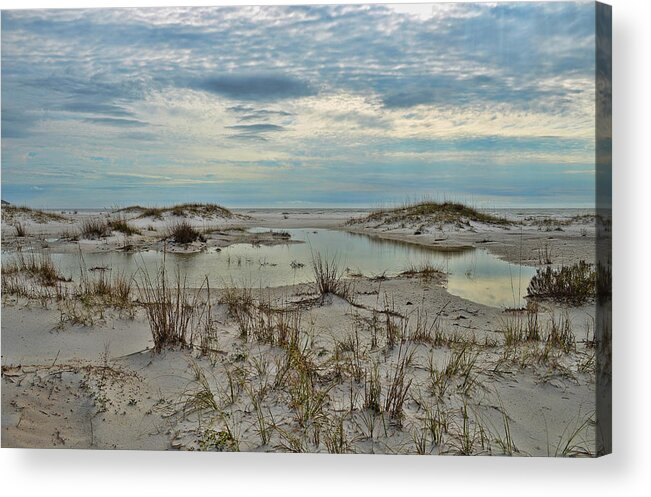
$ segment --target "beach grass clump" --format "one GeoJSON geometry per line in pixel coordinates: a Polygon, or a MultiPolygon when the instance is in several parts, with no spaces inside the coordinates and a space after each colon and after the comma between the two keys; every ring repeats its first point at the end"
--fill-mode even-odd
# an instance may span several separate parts
{"type": "Polygon", "coordinates": [[[407,377],[407,372],[414,359],[415,348],[406,343],[401,343],[394,363],[387,372],[388,384],[384,386],[381,377],[378,363],[374,362],[369,370],[364,370],[364,387],[363,408],[378,414],[386,413],[393,422],[400,426],[403,418],[403,410],[413,379],[407,377]]]}
{"type": "Polygon", "coordinates": [[[405,402],[413,380],[407,378],[407,370],[412,365],[415,353],[415,349],[406,344],[401,343],[398,352],[396,363],[389,375],[389,383],[384,405],[384,409],[394,421],[400,424],[403,417],[403,407],[405,402]]]}
{"type": "Polygon", "coordinates": [[[16,232],[16,237],[26,237],[28,233],[27,230],[26,226],[22,223],[21,222],[17,222],[14,224],[14,228],[16,232]]]}
{"type": "Polygon", "coordinates": [[[525,342],[536,342],[542,340],[544,333],[539,321],[538,309],[534,306],[528,306],[526,312],[526,316],[513,316],[503,321],[502,325],[502,329],[504,336],[504,344],[508,347],[516,345],[525,342]]]}
{"type": "Polygon", "coordinates": [[[78,231],[74,230],[66,229],[60,233],[59,238],[62,240],[66,240],[70,242],[75,242],[79,240],[80,235],[78,231]]]}
{"type": "Polygon", "coordinates": [[[374,363],[371,367],[370,371],[365,371],[364,392],[364,401],[363,405],[364,409],[369,409],[377,413],[382,413],[382,383],[380,377],[378,364],[374,363]]]}
{"type": "Polygon", "coordinates": [[[6,276],[24,273],[37,280],[42,286],[51,287],[55,286],[60,282],[67,282],[71,280],[63,276],[59,271],[51,258],[48,254],[31,252],[27,254],[18,250],[16,257],[12,261],[2,265],[2,275],[6,276]]]}
{"type": "Polygon", "coordinates": [[[110,236],[112,232],[111,228],[107,222],[100,218],[92,217],[94,218],[88,218],[83,221],[80,228],[80,236],[85,239],[94,240],[110,236]]]}
{"type": "Polygon", "coordinates": [[[594,297],[596,293],[597,275],[594,265],[581,261],[575,264],[557,269],[551,267],[539,268],[532,278],[527,290],[528,297],[536,299],[547,299],[574,305],[581,305],[594,297]]]}
{"type": "Polygon", "coordinates": [[[236,322],[240,338],[246,341],[251,340],[285,348],[289,348],[294,344],[298,344],[301,327],[301,314],[299,309],[289,307],[285,305],[277,307],[272,306],[271,302],[259,302],[254,299],[250,289],[229,288],[223,295],[220,301],[228,306],[228,315],[236,322]]]}
{"type": "Polygon", "coordinates": [[[512,224],[508,219],[483,212],[464,204],[455,202],[438,202],[426,200],[419,202],[411,203],[392,209],[379,209],[364,217],[350,220],[348,224],[357,224],[369,222],[378,222],[382,224],[395,224],[409,222],[452,223],[459,223],[466,224],[472,221],[488,224],[505,226],[512,224]]]}
{"type": "Polygon", "coordinates": [[[249,331],[250,315],[255,304],[252,293],[250,288],[238,288],[233,286],[226,289],[222,295],[220,302],[226,305],[228,310],[228,315],[235,320],[238,325],[241,337],[246,337],[249,331]]]}
{"type": "Polygon", "coordinates": [[[416,311],[416,317],[414,321],[412,318],[413,325],[410,326],[409,339],[415,343],[434,344],[437,340],[437,336],[440,341],[442,334],[439,319],[443,311],[443,309],[435,315],[434,319],[430,320],[426,311],[419,308],[416,311]]]}
{"type": "Polygon", "coordinates": [[[112,231],[119,232],[127,236],[138,235],[141,233],[140,230],[130,224],[123,218],[119,218],[108,222],[108,226],[112,231]]]}
{"type": "Polygon", "coordinates": [[[202,234],[187,221],[183,220],[172,224],[167,228],[167,234],[166,238],[171,240],[175,243],[180,244],[187,244],[192,243],[198,240],[204,242],[205,238],[202,234]]]}
{"type": "Polygon", "coordinates": [[[343,279],[343,272],[339,267],[336,257],[329,259],[317,252],[312,254],[312,266],[317,292],[323,297],[329,294],[338,296],[347,300],[351,298],[353,294],[351,284],[343,279]]]}
{"type": "Polygon", "coordinates": [[[77,293],[77,297],[86,302],[94,301],[98,301],[105,305],[108,304],[120,309],[129,309],[132,305],[132,299],[131,299],[134,283],[133,277],[128,276],[123,272],[119,272],[112,274],[108,271],[100,271],[99,276],[92,278],[84,271],[82,274],[81,279],[77,293]]]}
{"type": "Polygon", "coordinates": [[[140,279],[135,282],[139,295],[139,299],[146,312],[156,353],[167,347],[182,346],[192,346],[195,335],[199,335],[206,329],[202,322],[210,318],[207,314],[208,304],[199,297],[204,285],[195,291],[191,291],[185,278],[177,271],[175,279],[170,280],[163,264],[153,278],[147,271],[142,270],[140,279]]]}
{"type": "Polygon", "coordinates": [[[567,353],[574,350],[576,341],[575,336],[571,328],[571,321],[566,313],[560,316],[561,317],[552,316],[549,323],[548,330],[545,338],[546,342],[549,346],[555,347],[560,349],[567,353]]]}
{"type": "Polygon", "coordinates": [[[430,262],[426,262],[420,265],[413,265],[413,264],[401,273],[402,275],[410,277],[418,277],[425,281],[430,281],[445,274],[440,268],[435,266],[430,262]]]}

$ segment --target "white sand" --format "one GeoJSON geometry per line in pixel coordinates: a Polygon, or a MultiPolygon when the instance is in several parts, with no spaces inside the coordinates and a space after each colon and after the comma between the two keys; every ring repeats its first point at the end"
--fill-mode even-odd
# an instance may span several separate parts
{"type": "MultiPolygon", "coordinates": [[[[594,432],[589,424],[571,441],[572,435],[593,413],[595,397],[593,351],[583,340],[592,338],[594,304],[572,309],[546,303],[538,316],[541,324],[567,314],[577,341],[575,352],[551,354],[554,358],[540,363],[527,360],[522,346],[519,358],[504,358],[502,328],[510,316],[501,310],[477,304],[448,294],[442,276],[429,280],[405,276],[379,281],[357,278],[353,303],[334,296],[315,302],[311,285],[277,288],[253,294],[275,305],[302,302],[301,322],[318,366],[317,388],[328,392],[320,440],[314,440],[315,423],[302,427],[286,390],[262,387],[274,379],[285,350],[249,340],[243,341],[225,305],[218,304],[222,292],[212,292],[213,314],[218,336],[217,350],[209,357],[200,357],[196,350],[168,350],[156,355],[144,310],[138,310],[133,318],[108,308],[90,327],[61,322],[60,305],[53,301],[41,302],[3,294],[2,315],[2,447],[76,447],[150,449],[195,449],[228,426],[239,441],[239,450],[329,450],[325,441],[340,417],[350,451],[371,453],[415,453],[419,437],[425,437],[425,453],[502,454],[507,422],[515,455],[558,455],[594,449],[594,432]],[[429,363],[442,370],[458,348],[453,345],[414,344],[414,359],[406,375],[411,382],[401,425],[363,409],[364,383],[352,380],[333,358],[336,343],[351,335],[354,322],[368,323],[376,316],[385,317],[385,295],[394,311],[409,317],[409,324],[416,324],[416,309],[432,318],[438,314],[441,331],[463,340],[476,339],[467,352],[475,359],[469,388],[459,375],[452,377],[447,390],[438,396],[432,394],[429,363]],[[198,389],[195,367],[204,372],[221,410],[184,414],[184,402],[198,389]],[[447,423],[442,442],[437,445],[425,431],[427,412],[438,412],[447,423]],[[267,443],[263,443],[252,398],[262,394],[263,415],[273,427],[267,443]],[[234,399],[230,399],[228,374],[241,377],[234,399]]],[[[549,243],[555,264],[594,260],[594,229],[590,223],[563,226],[563,231],[544,231],[535,225],[506,229],[478,224],[464,230],[444,225],[414,236],[414,227],[344,225],[348,219],[364,214],[359,211],[249,210],[234,219],[190,219],[195,226],[220,230],[194,249],[251,240],[250,235],[233,229],[254,226],[275,228],[312,227],[346,229],[422,244],[454,246],[481,246],[508,260],[537,266],[541,246],[549,243]]],[[[29,245],[56,251],[117,251],[126,241],[118,233],[106,239],[76,242],[57,240],[62,230],[74,228],[88,213],[68,216],[71,222],[41,223],[23,218],[29,236],[17,239],[9,222],[2,223],[3,250],[29,245]]],[[[385,396],[400,347],[370,349],[371,333],[366,325],[359,325],[359,336],[365,353],[362,362],[367,371],[377,362],[385,396]]],[[[160,249],[160,237],[170,220],[131,219],[143,232],[127,241],[137,249],[160,249]]]]}

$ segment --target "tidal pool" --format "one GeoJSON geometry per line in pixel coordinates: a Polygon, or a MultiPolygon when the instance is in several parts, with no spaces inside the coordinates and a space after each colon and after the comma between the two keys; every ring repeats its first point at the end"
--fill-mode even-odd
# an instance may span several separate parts
{"type": "MultiPolygon", "coordinates": [[[[321,229],[286,229],[293,240],[302,242],[270,246],[245,244],[235,244],[217,251],[212,250],[194,254],[167,254],[151,251],[131,254],[118,252],[84,254],[82,264],[78,254],[52,254],[52,258],[64,274],[78,278],[81,264],[89,269],[95,267],[105,267],[128,274],[143,269],[153,275],[164,259],[170,275],[178,269],[190,286],[199,286],[207,274],[212,288],[234,285],[262,288],[310,282],[314,280],[311,264],[313,254],[318,253],[328,259],[334,258],[347,276],[362,274],[366,276],[394,276],[413,266],[418,267],[428,263],[448,273],[447,288],[450,293],[482,304],[499,307],[516,307],[526,304],[523,298],[535,268],[504,262],[483,249],[471,249],[458,252],[438,251],[432,248],[341,231],[321,229]]],[[[256,228],[251,231],[268,231],[268,228],[256,228]]]]}

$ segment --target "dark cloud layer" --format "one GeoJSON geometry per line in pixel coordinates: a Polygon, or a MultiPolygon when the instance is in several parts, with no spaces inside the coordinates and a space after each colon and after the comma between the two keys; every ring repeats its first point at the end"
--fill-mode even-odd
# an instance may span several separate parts
{"type": "Polygon", "coordinates": [[[227,129],[231,129],[240,131],[251,132],[269,132],[282,131],[285,129],[281,126],[270,124],[252,124],[250,125],[240,125],[226,126],[227,129]]]}
{"type": "Polygon", "coordinates": [[[308,83],[290,76],[275,74],[245,74],[232,74],[220,75],[205,79],[195,83],[194,87],[232,99],[248,101],[258,101],[262,102],[302,97],[316,94],[308,83]]]}

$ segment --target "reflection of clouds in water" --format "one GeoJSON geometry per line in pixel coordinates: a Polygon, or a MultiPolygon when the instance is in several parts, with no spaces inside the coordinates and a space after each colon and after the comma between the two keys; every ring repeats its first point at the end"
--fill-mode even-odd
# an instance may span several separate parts
{"type": "MultiPolygon", "coordinates": [[[[518,296],[525,293],[530,278],[535,272],[533,268],[511,265],[480,249],[459,253],[439,252],[420,246],[325,229],[289,229],[292,239],[306,242],[271,246],[238,244],[223,248],[220,252],[205,252],[194,254],[167,254],[165,259],[168,272],[173,277],[177,270],[186,278],[189,286],[201,286],[207,273],[212,288],[237,285],[258,288],[313,282],[311,262],[313,253],[319,253],[327,259],[335,258],[341,270],[351,274],[361,273],[367,276],[381,275],[394,276],[412,266],[417,267],[427,263],[449,274],[447,288],[450,293],[479,303],[500,307],[518,306],[524,303],[518,296]]],[[[104,266],[131,274],[142,268],[154,276],[163,258],[163,253],[145,252],[133,255],[122,253],[96,254],[84,254],[85,267],[104,266]]],[[[53,254],[53,259],[66,275],[79,276],[79,259],[77,254],[53,254]]]]}
{"type": "Polygon", "coordinates": [[[469,279],[462,275],[462,277],[454,276],[449,277],[447,287],[448,291],[453,294],[475,302],[496,307],[518,307],[526,305],[526,301],[523,299],[531,276],[522,276],[518,286],[518,276],[516,273],[512,278],[508,276],[476,277],[469,279]]]}

